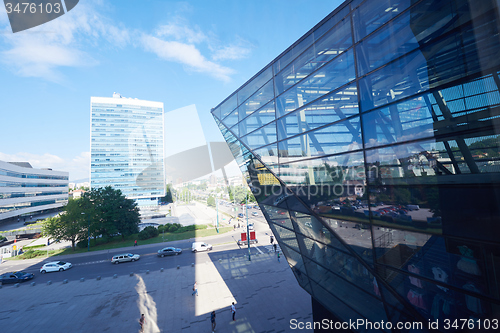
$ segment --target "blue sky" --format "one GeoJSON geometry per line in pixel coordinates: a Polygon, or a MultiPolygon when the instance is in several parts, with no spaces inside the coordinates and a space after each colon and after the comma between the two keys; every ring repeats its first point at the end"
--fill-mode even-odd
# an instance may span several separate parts
{"type": "MultiPolygon", "coordinates": [[[[180,2],[172,1],[123,0],[105,1],[82,0],[75,8],[61,17],[45,24],[16,34],[12,33],[4,7],[0,11],[0,161],[28,161],[35,167],[69,171],[71,180],[88,177],[90,154],[90,96],[111,97],[114,91],[128,97],[164,102],[165,113],[192,104],[196,106],[206,141],[223,141],[222,137],[209,111],[244,83],[339,5],[343,1],[267,0],[240,1],[236,0],[212,0],[180,2]]],[[[182,126],[189,126],[190,119],[178,119],[182,126]]]]}

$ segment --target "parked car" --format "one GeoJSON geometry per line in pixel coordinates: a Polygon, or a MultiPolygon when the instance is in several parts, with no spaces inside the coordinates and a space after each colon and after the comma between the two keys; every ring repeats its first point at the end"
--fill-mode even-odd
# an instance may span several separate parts
{"type": "Polygon", "coordinates": [[[140,259],[140,255],[138,254],[134,254],[129,253],[125,254],[121,254],[113,256],[111,260],[111,263],[118,264],[122,262],[133,262],[140,259]]]}
{"type": "Polygon", "coordinates": [[[15,283],[24,282],[30,280],[34,278],[34,274],[21,271],[17,271],[19,272],[10,272],[0,275],[0,284],[4,284],[15,283]]]}
{"type": "Polygon", "coordinates": [[[52,261],[54,262],[49,262],[44,264],[40,269],[40,273],[44,274],[47,272],[54,272],[58,271],[61,272],[65,270],[67,270],[72,267],[72,264],[68,262],[60,261],[52,261]]]}
{"type": "Polygon", "coordinates": [[[213,245],[202,242],[193,242],[192,245],[192,252],[194,252],[207,251],[212,250],[212,246],[213,245]]]}
{"type": "Polygon", "coordinates": [[[238,213],[238,218],[243,218],[244,217],[243,213],[238,213]]]}
{"type": "Polygon", "coordinates": [[[156,254],[160,257],[176,255],[178,255],[182,253],[182,249],[178,248],[171,247],[167,247],[160,250],[158,250],[158,254],[156,254]]]}
{"type": "Polygon", "coordinates": [[[258,213],[257,212],[253,212],[252,215],[252,216],[256,216],[254,217],[258,216],[258,213]]]}

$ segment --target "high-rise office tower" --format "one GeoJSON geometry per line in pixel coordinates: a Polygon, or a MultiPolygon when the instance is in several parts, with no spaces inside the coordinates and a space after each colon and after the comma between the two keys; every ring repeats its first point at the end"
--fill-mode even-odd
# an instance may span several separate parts
{"type": "Polygon", "coordinates": [[[165,196],[164,153],[164,114],[163,103],[129,98],[124,98],[119,94],[114,93],[112,98],[100,97],[91,97],[91,173],[90,178],[91,188],[105,187],[109,185],[116,189],[120,189],[125,196],[136,201],[139,207],[158,206],[158,198],[165,196]]]}

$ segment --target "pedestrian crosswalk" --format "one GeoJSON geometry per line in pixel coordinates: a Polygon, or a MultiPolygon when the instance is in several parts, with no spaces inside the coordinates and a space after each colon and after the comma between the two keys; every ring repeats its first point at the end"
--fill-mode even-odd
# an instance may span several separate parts
{"type": "MultiPolygon", "coordinates": [[[[275,252],[274,246],[270,244],[263,247],[267,250],[267,253],[274,252],[275,252]]],[[[277,252],[281,252],[281,248],[280,248],[279,244],[277,244],[276,249],[277,252]]]]}

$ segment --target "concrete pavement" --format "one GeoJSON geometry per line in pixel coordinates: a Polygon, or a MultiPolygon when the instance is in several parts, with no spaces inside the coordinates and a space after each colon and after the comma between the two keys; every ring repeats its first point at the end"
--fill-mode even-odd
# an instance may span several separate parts
{"type": "Polygon", "coordinates": [[[290,332],[289,320],[312,321],[310,296],[299,287],[286,261],[278,263],[273,252],[252,256],[252,261],[248,261],[246,250],[215,250],[208,253],[196,253],[193,266],[152,271],[148,274],[140,272],[132,276],[121,276],[117,278],[89,279],[83,282],[71,281],[66,284],[60,283],[31,285],[26,282],[17,288],[10,285],[0,289],[2,304],[0,311],[0,326],[3,332],[33,331],[40,332],[93,332],[97,330],[113,332],[139,332],[138,320],[142,312],[146,315],[145,332],[211,332],[210,311],[216,310],[216,332],[290,332]],[[231,321],[230,302],[236,303],[236,321],[231,321]],[[195,280],[198,285],[199,296],[192,296],[192,287],[195,280]]]}

